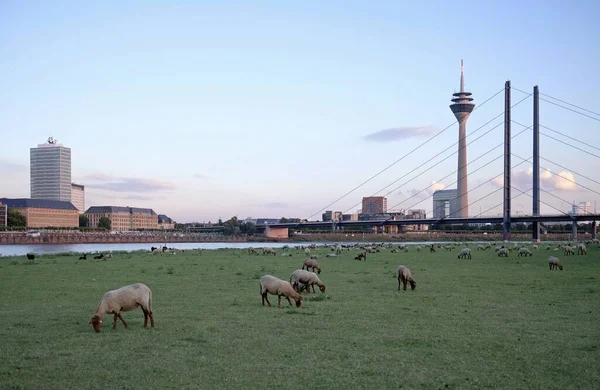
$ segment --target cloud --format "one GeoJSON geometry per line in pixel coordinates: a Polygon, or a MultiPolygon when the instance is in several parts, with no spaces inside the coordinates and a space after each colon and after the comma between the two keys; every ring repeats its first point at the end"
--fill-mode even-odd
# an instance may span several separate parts
{"type": "MultiPolygon", "coordinates": [[[[557,174],[553,174],[547,170],[540,170],[540,184],[542,188],[549,189],[571,191],[577,189],[576,179],[572,172],[566,171],[561,171],[557,174]]],[[[532,187],[532,182],[533,170],[531,167],[526,171],[512,171],[511,176],[511,183],[513,187],[519,188],[524,190],[532,187]]],[[[504,177],[498,177],[492,180],[492,185],[499,187],[503,187],[504,177]]]]}
{"type": "Polygon", "coordinates": [[[100,173],[96,173],[98,174],[89,174],[81,177],[80,180],[81,182],[98,181],[102,182],[107,181],[114,179],[114,176],[100,173]]]}
{"type": "Polygon", "coordinates": [[[165,199],[165,197],[163,196],[153,196],[135,195],[129,195],[120,197],[121,199],[138,200],[147,201],[151,201],[165,199]]]}
{"type": "MultiPolygon", "coordinates": [[[[432,196],[435,191],[445,189],[446,187],[444,184],[436,181],[431,181],[429,186],[425,189],[418,189],[414,188],[407,191],[409,196],[415,199],[425,199],[428,197],[432,196]]],[[[404,194],[401,191],[400,194],[404,194]]]]}
{"type": "Polygon", "coordinates": [[[419,127],[400,127],[381,130],[362,137],[367,141],[380,142],[398,141],[414,137],[419,137],[430,136],[436,133],[437,129],[431,126],[423,126],[419,127]]]}
{"type": "MultiPolygon", "coordinates": [[[[135,178],[112,178],[103,183],[98,183],[86,184],[86,188],[102,189],[114,192],[141,192],[143,193],[160,191],[173,189],[174,185],[171,183],[153,179],[135,178]]],[[[94,175],[98,177],[103,175],[94,175]]]]}

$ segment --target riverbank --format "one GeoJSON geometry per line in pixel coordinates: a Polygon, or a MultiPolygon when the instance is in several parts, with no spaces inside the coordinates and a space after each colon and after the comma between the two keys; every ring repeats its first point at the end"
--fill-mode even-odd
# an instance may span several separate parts
{"type": "MultiPolygon", "coordinates": [[[[502,234],[498,232],[485,233],[461,232],[409,232],[398,234],[377,234],[347,233],[295,234],[286,239],[280,239],[261,236],[224,236],[220,234],[208,233],[165,233],[143,232],[132,234],[116,234],[92,232],[81,232],[60,231],[56,232],[43,232],[33,235],[20,232],[6,232],[0,233],[0,245],[28,245],[51,244],[112,244],[145,243],[239,243],[247,242],[251,243],[272,242],[286,243],[319,242],[386,242],[393,241],[397,242],[412,241],[426,242],[433,241],[498,241],[503,240],[502,234]]],[[[562,241],[571,240],[571,236],[568,232],[560,234],[547,234],[542,236],[542,241],[562,241]]],[[[531,233],[513,233],[510,240],[525,241],[531,240],[531,233]]],[[[579,239],[584,240],[592,238],[590,234],[580,234],[579,239]]]]}

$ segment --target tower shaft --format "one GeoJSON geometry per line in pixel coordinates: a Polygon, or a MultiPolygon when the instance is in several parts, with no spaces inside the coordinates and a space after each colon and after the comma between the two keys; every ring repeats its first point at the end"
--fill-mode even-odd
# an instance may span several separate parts
{"type": "Polygon", "coordinates": [[[475,106],[470,92],[465,92],[464,80],[463,63],[461,59],[460,92],[453,94],[452,104],[450,106],[459,124],[458,160],[457,179],[457,194],[455,212],[451,217],[461,217],[465,218],[469,216],[468,207],[469,204],[468,199],[467,160],[466,123],[475,106]]]}

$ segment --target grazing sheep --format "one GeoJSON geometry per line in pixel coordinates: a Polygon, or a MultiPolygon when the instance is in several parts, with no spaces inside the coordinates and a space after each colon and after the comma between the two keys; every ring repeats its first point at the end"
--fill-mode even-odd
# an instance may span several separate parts
{"type": "Polygon", "coordinates": [[[320,274],[322,270],[318,263],[316,259],[311,258],[309,259],[305,259],[302,267],[303,270],[305,266],[307,271],[310,268],[312,268],[313,273],[316,268],[318,274],[320,274]]]}
{"type": "Polygon", "coordinates": [[[567,256],[571,255],[575,255],[575,251],[573,247],[566,245],[564,248],[564,254],[567,256]]]}
{"type": "Polygon", "coordinates": [[[577,246],[577,254],[580,255],[587,255],[587,249],[585,245],[585,244],[582,243],[577,246]]]}
{"type": "Polygon", "coordinates": [[[335,257],[338,255],[334,253],[329,253],[331,254],[328,254],[325,256],[329,258],[330,257],[335,257]]]}
{"type": "Polygon", "coordinates": [[[100,259],[104,258],[104,255],[102,254],[95,256],[92,258],[96,259],[100,259]]]}
{"type": "Polygon", "coordinates": [[[354,259],[360,261],[362,261],[364,259],[366,262],[366,252],[362,252],[358,254],[354,259]]]}
{"type": "Polygon", "coordinates": [[[316,274],[313,272],[306,271],[301,269],[298,269],[293,272],[290,277],[290,283],[298,292],[298,284],[306,284],[306,291],[310,292],[311,285],[314,293],[315,291],[314,286],[315,284],[320,288],[321,292],[325,292],[326,287],[316,274]]]}
{"type": "Polygon", "coordinates": [[[35,259],[35,255],[31,253],[29,253],[26,255],[28,260],[34,261],[35,259]]]}
{"type": "Polygon", "coordinates": [[[121,315],[121,312],[133,310],[140,306],[144,314],[144,327],[147,328],[148,318],[150,318],[152,329],[155,326],[152,309],[152,293],[147,285],[140,283],[130,285],[114,290],[108,291],[103,297],[97,307],[95,314],[91,317],[90,322],[93,326],[95,332],[99,332],[103,321],[103,317],[107,314],[114,314],[113,326],[113,330],[117,328],[117,319],[121,319],[125,327],[129,327],[121,315]]]}
{"type": "Polygon", "coordinates": [[[421,246],[417,246],[416,249],[417,252],[420,252],[421,250],[421,246]]]}
{"type": "Polygon", "coordinates": [[[79,257],[79,260],[87,260],[87,254],[83,254],[85,255],[79,257]]]}
{"type": "Polygon", "coordinates": [[[336,255],[337,254],[341,254],[342,250],[342,247],[339,243],[335,248],[336,255]]]}
{"type": "Polygon", "coordinates": [[[551,270],[557,268],[562,271],[563,269],[563,267],[559,259],[553,256],[549,256],[548,259],[549,269],[551,270]]]}
{"type": "Polygon", "coordinates": [[[263,255],[276,255],[276,251],[274,249],[270,248],[264,248],[263,251],[263,255]]]}
{"type": "Polygon", "coordinates": [[[159,248],[157,248],[153,246],[151,248],[151,252],[153,252],[158,249],[159,248]]]}
{"type": "Polygon", "coordinates": [[[432,244],[430,248],[430,253],[435,253],[436,251],[434,245],[432,244]]]}
{"type": "Polygon", "coordinates": [[[317,260],[318,260],[318,255],[310,255],[310,259],[317,260]]]}
{"type": "Polygon", "coordinates": [[[295,291],[290,283],[284,280],[282,280],[271,275],[263,275],[260,280],[260,291],[263,307],[265,302],[271,307],[267,294],[278,295],[278,307],[280,307],[282,296],[286,298],[291,306],[290,297],[295,300],[297,308],[302,305],[302,299],[300,294],[295,291]]]}
{"type": "Polygon", "coordinates": [[[460,252],[458,256],[458,259],[471,259],[471,249],[469,248],[463,248],[460,252]]]}
{"type": "Polygon", "coordinates": [[[416,287],[416,283],[412,277],[412,273],[410,269],[407,267],[403,265],[399,265],[397,269],[398,289],[399,292],[401,284],[403,284],[403,290],[406,291],[407,287],[407,283],[409,283],[413,291],[416,287]]]}
{"type": "Polygon", "coordinates": [[[304,251],[305,255],[310,256],[310,252],[311,252],[309,248],[306,248],[304,251]]]}
{"type": "Polygon", "coordinates": [[[282,253],[281,256],[287,257],[291,257],[293,255],[290,253],[282,253]]]}
{"type": "Polygon", "coordinates": [[[532,249],[538,250],[538,245],[534,245],[533,244],[532,249]]]}
{"type": "Polygon", "coordinates": [[[532,252],[527,248],[523,247],[518,250],[518,257],[519,257],[526,256],[524,257],[530,256],[531,258],[532,254],[532,252]]]}
{"type": "Polygon", "coordinates": [[[507,248],[501,248],[497,250],[498,257],[508,257],[509,251],[507,248]]]}
{"type": "Polygon", "coordinates": [[[484,251],[486,250],[485,246],[480,244],[480,245],[477,246],[477,251],[484,251]]]}
{"type": "Polygon", "coordinates": [[[248,254],[258,254],[256,250],[254,249],[256,248],[249,247],[248,250],[248,254]]]}

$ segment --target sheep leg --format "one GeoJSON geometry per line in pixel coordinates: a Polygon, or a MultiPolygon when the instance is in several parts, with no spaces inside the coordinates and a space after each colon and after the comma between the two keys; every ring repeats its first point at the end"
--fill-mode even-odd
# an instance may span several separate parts
{"type": "Polygon", "coordinates": [[[265,300],[270,308],[271,305],[268,299],[268,298],[266,291],[263,295],[262,293],[262,303],[264,307],[264,305],[265,300]]]}
{"type": "Polygon", "coordinates": [[[398,278],[398,290],[396,291],[400,291],[401,285],[401,280],[402,279],[398,278]]]}
{"type": "Polygon", "coordinates": [[[405,279],[403,279],[403,290],[406,291],[407,289],[407,280],[405,279]]]}
{"type": "Polygon", "coordinates": [[[290,306],[292,306],[292,304],[289,297],[286,297],[287,300],[290,306]]]}
{"type": "Polygon", "coordinates": [[[142,307],[142,309],[144,316],[144,328],[147,328],[148,320],[148,312],[144,309],[142,307]]]}
{"type": "Polygon", "coordinates": [[[281,300],[281,295],[278,295],[278,308],[280,308],[281,300]]]}
{"type": "MultiPolygon", "coordinates": [[[[128,325],[121,315],[122,314],[118,313],[115,315],[119,317],[117,318],[120,318],[124,325],[126,329],[127,327],[128,329],[128,325]]],[[[115,324],[116,322],[116,317],[115,319],[115,324]]]]}
{"type": "Polygon", "coordinates": [[[115,314],[114,316],[113,325],[112,329],[115,330],[117,326],[117,324],[118,314],[115,314]]]}
{"type": "Polygon", "coordinates": [[[151,323],[151,327],[154,328],[155,326],[153,315],[153,312],[149,310],[148,313],[148,315],[150,319],[151,323]]]}

